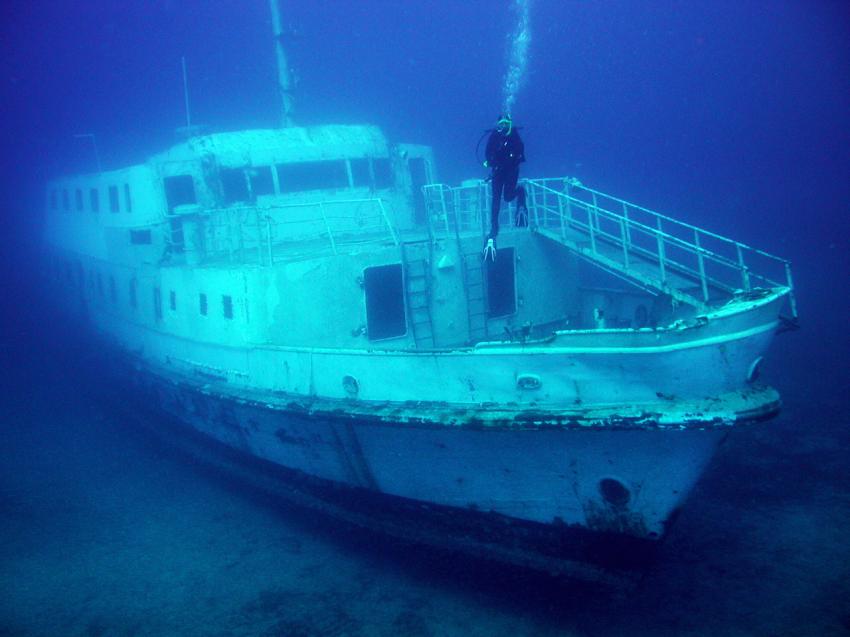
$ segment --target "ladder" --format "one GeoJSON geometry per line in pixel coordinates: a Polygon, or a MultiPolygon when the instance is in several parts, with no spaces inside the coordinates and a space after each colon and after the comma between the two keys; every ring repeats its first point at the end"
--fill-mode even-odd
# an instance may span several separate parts
{"type": "Polygon", "coordinates": [[[469,342],[473,343],[487,338],[488,334],[487,324],[488,314],[482,254],[478,251],[470,253],[462,253],[461,259],[463,284],[467,299],[466,307],[467,311],[469,342]]]}
{"type": "Polygon", "coordinates": [[[429,259],[423,256],[410,259],[408,252],[414,252],[413,245],[402,242],[400,246],[402,261],[404,265],[404,281],[406,302],[409,324],[416,347],[428,349],[435,347],[435,338],[431,310],[431,272],[429,259]]]}

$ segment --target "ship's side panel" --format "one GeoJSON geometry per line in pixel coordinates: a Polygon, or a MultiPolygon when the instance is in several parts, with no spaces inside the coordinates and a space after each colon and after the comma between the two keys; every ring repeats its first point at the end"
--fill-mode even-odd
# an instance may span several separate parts
{"type": "Polygon", "coordinates": [[[294,410],[264,408],[260,405],[224,399],[185,384],[170,384],[150,374],[144,381],[161,407],[201,432],[246,453],[327,480],[415,500],[496,513],[534,522],[577,525],[600,531],[615,531],[642,537],[659,537],[667,520],[686,497],[725,433],[720,429],[691,431],[529,430],[497,430],[378,424],[346,418],[309,417],[294,410]]]}

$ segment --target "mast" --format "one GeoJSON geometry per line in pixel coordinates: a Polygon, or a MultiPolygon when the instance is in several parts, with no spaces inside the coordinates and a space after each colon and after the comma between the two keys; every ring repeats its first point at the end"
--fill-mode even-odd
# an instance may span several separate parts
{"type": "Polygon", "coordinates": [[[291,76],[282,42],[283,38],[279,5],[277,0],[269,0],[270,5],[278,75],[278,84],[282,102],[281,121],[281,127],[288,127],[294,125],[292,117],[293,107],[291,88],[291,76]]]}

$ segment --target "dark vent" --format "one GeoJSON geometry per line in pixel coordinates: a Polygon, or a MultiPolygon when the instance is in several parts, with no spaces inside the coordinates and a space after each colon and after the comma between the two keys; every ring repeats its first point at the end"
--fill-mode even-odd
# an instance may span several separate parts
{"type": "Polygon", "coordinates": [[[488,316],[494,318],[507,316],[516,313],[515,267],[514,248],[498,249],[495,261],[487,260],[486,272],[487,286],[488,316]]]}
{"type": "Polygon", "coordinates": [[[369,340],[377,340],[401,336],[406,333],[406,323],[404,301],[404,291],[402,275],[402,268],[400,264],[390,265],[368,268],[364,272],[364,284],[366,299],[367,323],[367,331],[369,340]]]}

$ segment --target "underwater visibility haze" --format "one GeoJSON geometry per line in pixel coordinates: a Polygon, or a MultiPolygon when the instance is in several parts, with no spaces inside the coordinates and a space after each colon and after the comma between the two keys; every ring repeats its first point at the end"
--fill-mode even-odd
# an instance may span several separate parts
{"type": "MultiPolygon", "coordinates": [[[[487,178],[481,139],[507,114],[525,143],[519,178],[571,177],[580,183],[791,261],[800,328],[776,335],[759,368],[762,380],[779,391],[783,407],[772,419],[735,425],[716,450],[635,584],[617,591],[447,549],[416,544],[321,514],[214,468],[150,431],[171,426],[124,399],[124,382],[101,364],[112,356],[100,341],[56,309],[46,249],[50,180],[135,166],[185,140],[187,122],[203,135],[280,126],[282,109],[271,14],[267,0],[7,2],[0,11],[0,80],[2,87],[0,194],[4,227],[0,409],[0,635],[565,635],[850,635],[850,328],[850,8],[829,0],[674,2],[511,0],[432,1],[346,0],[278,3],[295,126],[373,125],[415,157],[421,143],[433,149],[434,180],[451,185],[487,178]]],[[[318,332],[344,312],[348,296],[314,304],[341,275],[331,268],[292,303],[293,315],[310,308],[318,332]]],[[[383,324],[350,325],[351,338],[392,329],[393,316],[406,311],[379,297],[383,324]]],[[[176,311],[184,299],[155,289],[156,312],[176,311]]],[[[633,497],[616,482],[606,499],[615,509],[633,497]]],[[[413,347],[437,345],[434,325],[429,333],[411,331],[413,347]]],[[[240,301],[210,297],[210,311],[233,313],[240,301]]],[[[533,260],[507,229],[503,245],[531,264],[533,260]]],[[[359,286],[388,285],[393,275],[375,269],[359,286]]],[[[348,375],[342,385],[350,400],[369,387],[348,375]]],[[[715,372],[695,358],[688,370],[693,382],[715,372]]],[[[383,169],[372,159],[361,168],[374,187],[383,169]]],[[[394,385],[404,388],[414,368],[397,368],[394,385]]],[[[110,282],[97,280],[101,297],[110,294],[110,282]]],[[[281,189],[279,168],[267,187],[281,189]]],[[[264,187],[256,174],[248,177],[251,189],[264,187]]],[[[368,470],[348,467],[367,484],[368,470]]],[[[353,161],[346,179],[357,180],[353,161]]]]}

